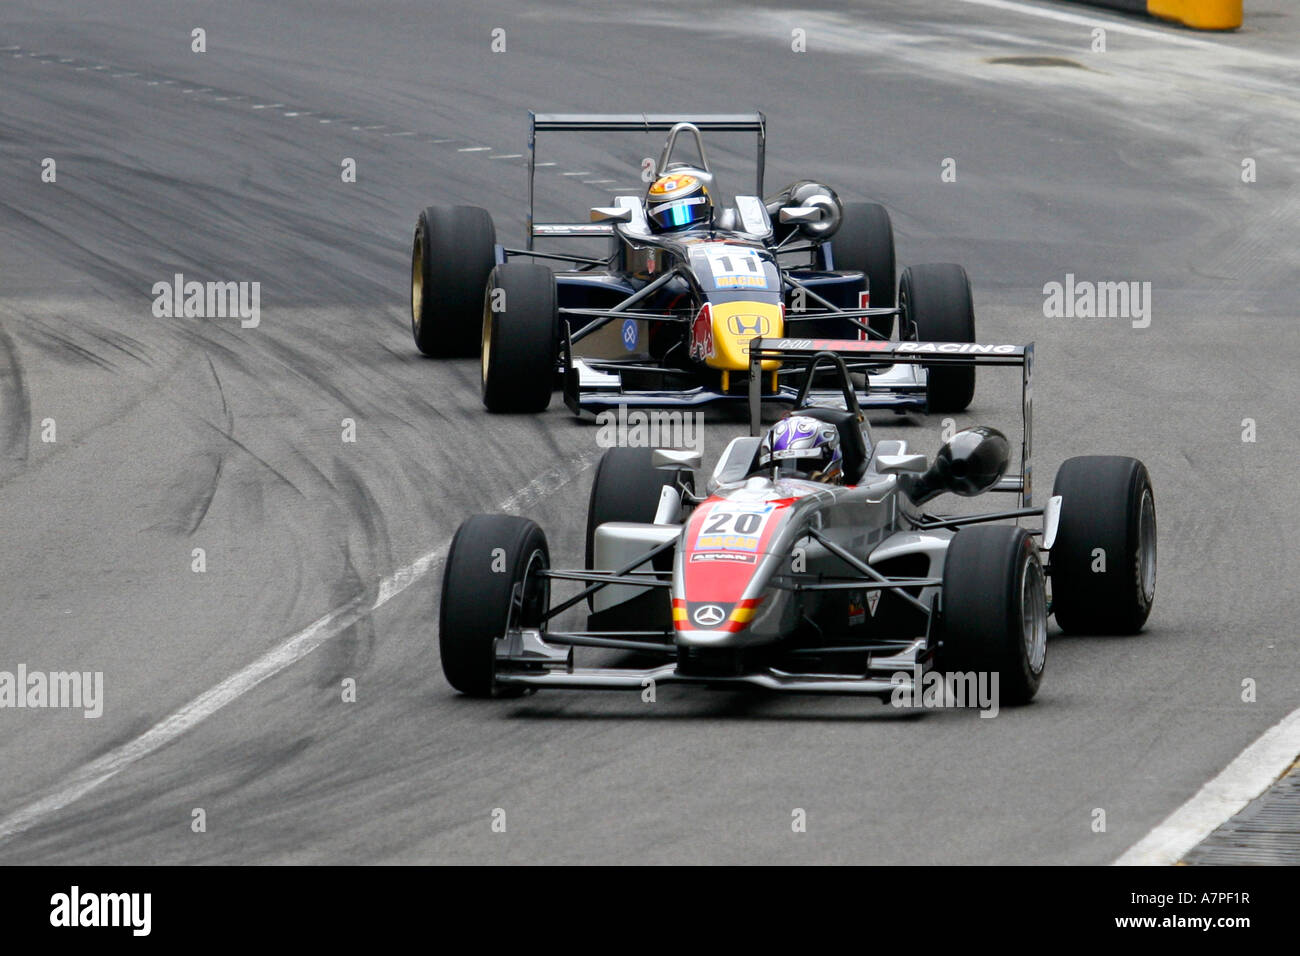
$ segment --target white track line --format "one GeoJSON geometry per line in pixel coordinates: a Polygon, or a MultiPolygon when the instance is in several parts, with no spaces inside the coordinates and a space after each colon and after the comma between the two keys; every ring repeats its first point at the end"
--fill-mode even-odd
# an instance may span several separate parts
{"type": "MultiPolygon", "coordinates": [[[[52,791],[0,820],[0,842],[8,840],[101,786],[119,773],[173,741],[209,717],[306,656],[362,618],[387,603],[429,573],[445,557],[446,545],[431,550],[379,582],[373,602],[364,593],[331,611],[288,638],[249,665],[204,692],[140,736],[77,769],[52,791]]],[[[594,452],[577,457],[578,469],[572,469],[572,463],[551,469],[499,504],[498,511],[512,512],[526,507],[570,483],[593,462],[594,452]]]]}
{"type": "Polygon", "coordinates": [[[1043,18],[1061,22],[1090,27],[1101,27],[1113,32],[1163,41],[1177,45],[1221,51],[1234,49],[1224,45],[1164,31],[1137,26],[1115,19],[1088,16],[1006,0],[955,0],[959,2],[1043,18]]]}
{"type": "Polygon", "coordinates": [[[1300,709],[1297,709],[1262,735],[1194,796],[1115,861],[1113,865],[1172,865],[1269,787],[1295,760],[1300,751],[1300,709]]]}

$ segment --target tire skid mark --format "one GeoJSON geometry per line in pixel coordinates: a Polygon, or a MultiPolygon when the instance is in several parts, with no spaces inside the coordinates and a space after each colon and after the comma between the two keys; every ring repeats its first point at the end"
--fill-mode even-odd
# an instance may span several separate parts
{"type": "MultiPolygon", "coordinates": [[[[335,602],[342,605],[365,589],[365,581],[389,575],[394,562],[391,541],[378,500],[372,494],[362,473],[341,454],[334,454],[331,478],[309,458],[298,455],[303,464],[317,476],[319,484],[328,489],[329,525],[341,529],[338,538],[328,546],[336,552],[340,570],[329,588],[335,602]]],[[[370,617],[357,620],[341,631],[337,639],[326,646],[315,669],[314,684],[321,689],[338,688],[344,677],[358,679],[372,658],[377,636],[370,617]]]]}
{"type": "MultiPolygon", "coordinates": [[[[193,512],[187,536],[191,536],[198,530],[209,510],[218,488],[225,463],[225,454],[216,453],[213,473],[193,512]]],[[[233,419],[220,378],[209,355],[205,354],[205,359],[221,400],[222,418],[226,435],[233,433],[234,426],[233,419]]]]}
{"type": "Polygon", "coordinates": [[[185,455],[179,471],[166,485],[157,502],[163,516],[147,529],[191,537],[196,533],[208,514],[225,472],[234,429],[233,413],[227,400],[224,386],[209,353],[204,351],[203,358],[209,380],[215,388],[216,398],[220,406],[213,421],[202,408],[193,409],[177,403],[176,409],[180,417],[187,421],[195,436],[196,447],[185,455]]]}
{"type": "Polygon", "coordinates": [[[98,332],[91,328],[83,327],[83,331],[92,338],[120,352],[144,366],[154,368],[155,362],[149,347],[146,343],[127,335],[109,330],[98,332]]]}
{"type": "Polygon", "coordinates": [[[92,364],[106,371],[118,373],[122,368],[110,359],[91,349],[85,347],[74,341],[69,335],[45,326],[35,332],[32,337],[36,342],[46,348],[52,358],[65,363],[76,365],[84,362],[92,364]]]}
{"type": "MultiPolygon", "coordinates": [[[[141,364],[161,372],[159,376],[152,378],[138,391],[119,405],[112,407],[112,415],[101,419],[70,436],[61,436],[58,443],[49,445],[41,455],[26,461],[25,473],[33,474],[92,438],[103,429],[114,425],[137,412],[158,394],[168,391],[171,384],[185,368],[184,356],[177,356],[164,368],[160,369],[152,358],[140,359],[141,364]]],[[[24,321],[21,330],[23,341],[40,350],[56,342],[49,358],[67,363],[74,361],[80,365],[85,356],[72,361],[66,353],[69,338],[51,332],[41,316],[24,310],[20,315],[24,321]]],[[[0,467],[0,487],[17,476],[16,472],[5,473],[0,467]]],[[[96,338],[101,338],[82,324],[77,329],[96,338]]],[[[89,351],[72,341],[72,352],[89,351]]],[[[102,368],[108,367],[101,361],[90,363],[102,368]]],[[[23,402],[30,402],[25,386],[23,402]]]]}
{"type": "MultiPolygon", "coordinates": [[[[361,673],[372,658],[376,635],[372,617],[368,615],[351,622],[341,630],[335,640],[326,645],[314,668],[313,684],[322,690],[334,688],[341,690],[342,681],[349,677],[360,682],[361,673]]],[[[344,602],[366,589],[365,580],[358,566],[351,541],[345,537],[341,545],[343,568],[332,588],[332,600],[344,602]]]]}
{"type": "Polygon", "coordinates": [[[0,321],[0,481],[24,470],[27,464],[30,433],[30,399],[27,389],[23,365],[16,344],[0,321]]]}
{"type": "Polygon", "coordinates": [[[57,328],[52,327],[43,315],[27,309],[22,312],[28,339],[36,346],[52,345],[51,357],[63,361],[72,361],[66,351],[109,371],[119,372],[124,369],[113,359],[125,356],[145,368],[156,368],[155,348],[140,340],[119,331],[91,323],[80,317],[74,318],[61,317],[57,328]],[[96,346],[105,346],[107,351],[96,346]]]}
{"type": "MultiPolygon", "coordinates": [[[[443,543],[389,574],[362,588],[360,592],[287,637],[246,666],[210,688],[137,737],[77,768],[52,789],[0,818],[0,844],[34,828],[48,834],[58,827],[46,819],[96,790],[127,769],[180,738],[190,730],[315,651],[362,618],[370,618],[375,611],[441,567],[447,545],[443,543]]],[[[587,455],[549,470],[498,503],[496,510],[517,513],[560,491],[594,463],[594,455],[587,455]]]]}
{"type": "Polygon", "coordinates": [[[130,276],[130,267],[94,250],[71,232],[24,212],[15,206],[0,201],[0,210],[4,211],[6,219],[17,220],[17,225],[26,237],[25,242],[33,243],[32,234],[50,236],[83,254],[76,266],[108,287],[131,293],[139,294],[140,282],[148,281],[144,273],[139,273],[133,280],[130,276]]]}
{"type": "Polygon", "coordinates": [[[220,436],[223,440],[242,452],[258,464],[267,470],[281,482],[289,487],[300,497],[305,499],[309,496],[292,480],[279,469],[219,426],[205,420],[202,424],[220,436]]]}

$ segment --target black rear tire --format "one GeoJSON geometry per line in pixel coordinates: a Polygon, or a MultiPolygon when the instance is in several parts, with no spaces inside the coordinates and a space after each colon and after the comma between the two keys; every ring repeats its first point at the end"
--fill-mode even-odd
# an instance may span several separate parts
{"type": "MultiPolygon", "coordinates": [[[[693,474],[689,469],[661,470],[652,466],[651,448],[631,448],[617,447],[608,449],[601,457],[594,476],[589,501],[585,542],[585,567],[594,569],[594,538],[597,527],[606,522],[651,523],[654,519],[663,486],[682,484],[693,491],[693,474]]],[[[671,608],[665,591],[647,591],[619,605],[593,615],[588,625],[593,629],[652,629],[658,626],[671,627],[671,608]]],[[[654,559],[653,568],[663,571],[672,570],[672,553],[654,559]]],[[[594,610],[594,595],[588,597],[588,607],[594,610]]]]}
{"type": "Polygon", "coordinates": [[[490,275],[481,300],[482,316],[481,370],[483,403],[491,412],[541,412],[548,406],[556,379],[558,339],[557,325],[558,317],[555,278],[550,270],[537,263],[512,262],[496,267],[490,275]]]}
{"type": "Polygon", "coordinates": [[[472,357],[478,349],[483,290],[495,261],[495,231],[490,215],[482,208],[471,206],[431,206],[421,213],[417,222],[412,250],[411,295],[412,332],[416,345],[423,354],[434,357],[472,357]]]}
{"type": "Polygon", "coordinates": [[[463,522],[452,540],[445,563],[439,620],[439,643],[443,671],[449,683],[461,693],[474,697],[517,696],[527,688],[497,685],[495,678],[495,639],[502,637],[512,622],[515,627],[538,627],[549,597],[548,581],[531,572],[549,567],[549,554],[543,529],[527,518],[504,515],[475,515],[463,522]],[[516,583],[523,586],[523,600],[518,621],[509,621],[516,583]]]}
{"type": "MultiPolygon", "coordinates": [[[[895,246],[891,220],[884,205],[867,202],[843,202],[843,220],[831,239],[831,246],[835,270],[862,271],[867,276],[871,308],[893,308],[897,303],[895,246]]],[[[886,341],[893,336],[894,316],[878,316],[870,319],[868,325],[886,341]]]]}
{"type": "Polygon", "coordinates": [[[1038,691],[1045,666],[1047,615],[1044,575],[1034,540],[1025,529],[1007,525],[985,525],[965,527],[954,536],[947,550],[943,576],[943,642],[937,664],[942,672],[968,671],[999,673],[999,700],[1012,705],[1027,703],[1038,691]]]}
{"type": "Polygon", "coordinates": [[[595,470],[589,500],[585,545],[586,568],[593,568],[595,530],[601,524],[608,522],[650,523],[654,519],[663,486],[673,486],[681,482],[693,490],[693,474],[685,468],[674,471],[656,469],[652,463],[652,449],[615,447],[605,451],[595,470]]]}
{"type": "Polygon", "coordinates": [[[1050,555],[1053,615],[1063,630],[1070,633],[1109,634],[1131,634],[1140,631],[1148,618],[1154,598],[1156,567],[1156,520],[1153,488],[1146,467],[1137,459],[1115,456],[1084,456],[1065,460],[1056,476],[1052,494],[1062,496],[1060,523],[1050,555]]]}
{"type": "MultiPolygon", "coordinates": [[[[963,267],[957,264],[940,263],[908,266],[903,272],[899,290],[899,302],[903,324],[900,335],[903,339],[917,341],[969,343],[975,341],[975,322],[970,282],[963,267]]],[[[975,365],[948,364],[941,367],[925,366],[928,371],[927,399],[930,412],[959,412],[965,410],[973,399],[975,387],[975,365]]]]}

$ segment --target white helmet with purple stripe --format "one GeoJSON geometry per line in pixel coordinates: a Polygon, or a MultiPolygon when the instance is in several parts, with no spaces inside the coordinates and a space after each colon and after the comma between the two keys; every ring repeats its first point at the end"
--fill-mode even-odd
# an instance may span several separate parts
{"type": "Polygon", "coordinates": [[[843,481],[843,461],[838,430],[834,425],[809,416],[792,414],[776,422],[765,435],[759,448],[759,464],[762,469],[776,469],[781,476],[829,482],[843,481]]]}

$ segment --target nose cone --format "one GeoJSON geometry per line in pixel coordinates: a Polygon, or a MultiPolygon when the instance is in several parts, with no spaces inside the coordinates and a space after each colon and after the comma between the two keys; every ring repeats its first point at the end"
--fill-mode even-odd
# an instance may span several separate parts
{"type": "Polygon", "coordinates": [[[701,601],[693,602],[677,599],[673,600],[673,618],[675,628],[679,631],[697,631],[735,633],[743,629],[752,619],[762,599],[758,598],[731,602],[701,601]]]}
{"type": "MultiPolygon", "coordinates": [[[[708,367],[735,371],[748,369],[748,347],[751,340],[759,335],[765,338],[780,337],[785,333],[780,304],[752,301],[738,301],[711,304],[713,354],[705,357],[708,367]]],[[[774,360],[762,363],[763,370],[776,369],[780,364],[774,360]]]]}
{"type": "Polygon", "coordinates": [[[734,602],[702,601],[693,602],[677,599],[673,600],[673,616],[676,643],[683,646],[704,647],[716,647],[735,646],[746,643],[745,631],[759,609],[762,597],[734,602]]]}
{"type": "Polygon", "coordinates": [[[745,633],[761,607],[765,580],[770,571],[769,549],[780,527],[790,518],[792,499],[762,500],[733,500],[714,496],[697,507],[686,527],[679,556],[671,610],[678,644],[701,646],[732,645],[745,642],[745,633]]]}

